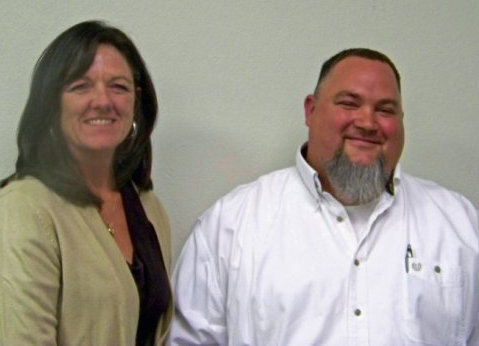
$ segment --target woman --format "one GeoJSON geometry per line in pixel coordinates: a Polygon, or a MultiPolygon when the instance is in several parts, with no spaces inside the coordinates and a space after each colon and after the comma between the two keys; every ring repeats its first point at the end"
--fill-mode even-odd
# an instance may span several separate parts
{"type": "Polygon", "coordinates": [[[173,314],[172,299],[167,275],[170,254],[168,220],[162,207],[151,191],[151,148],[150,137],[157,115],[157,101],[153,84],[143,61],[131,40],[119,30],[96,20],[75,25],[56,38],[45,50],[35,67],[29,97],[19,125],[18,138],[19,154],[14,175],[3,181],[0,194],[0,343],[6,345],[149,345],[162,344],[173,314]]]}

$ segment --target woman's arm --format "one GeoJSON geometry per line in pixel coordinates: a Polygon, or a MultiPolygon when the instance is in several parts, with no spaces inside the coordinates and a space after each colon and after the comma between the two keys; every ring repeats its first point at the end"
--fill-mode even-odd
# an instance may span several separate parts
{"type": "Polygon", "coordinates": [[[57,345],[57,338],[61,275],[61,265],[59,249],[54,227],[49,213],[44,209],[40,207],[33,197],[17,191],[6,188],[0,191],[0,344],[7,345],[57,345]]]}

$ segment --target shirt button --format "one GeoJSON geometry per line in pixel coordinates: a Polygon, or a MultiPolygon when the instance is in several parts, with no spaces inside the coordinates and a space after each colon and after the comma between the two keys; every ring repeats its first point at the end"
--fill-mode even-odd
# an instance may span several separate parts
{"type": "Polygon", "coordinates": [[[345,219],[341,216],[337,216],[336,220],[338,221],[336,222],[343,222],[344,220],[345,219]]]}
{"type": "Polygon", "coordinates": [[[439,274],[441,271],[441,270],[440,266],[435,266],[434,271],[439,274]]]}
{"type": "Polygon", "coordinates": [[[354,259],[354,264],[357,266],[359,266],[360,262],[358,259],[354,259]]]}
{"type": "Polygon", "coordinates": [[[361,310],[360,309],[356,309],[355,308],[354,313],[356,316],[360,316],[361,314],[361,310]]]}
{"type": "Polygon", "coordinates": [[[420,271],[422,267],[421,263],[415,262],[413,264],[412,262],[412,267],[414,271],[420,271]]]}

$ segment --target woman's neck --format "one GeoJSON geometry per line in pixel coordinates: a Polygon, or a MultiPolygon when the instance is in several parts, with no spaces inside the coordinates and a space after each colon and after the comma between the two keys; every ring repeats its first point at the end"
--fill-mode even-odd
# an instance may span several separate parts
{"type": "Polygon", "coordinates": [[[108,200],[111,195],[116,193],[115,178],[113,168],[113,159],[108,157],[91,155],[87,158],[81,159],[77,159],[77,163],[88,187],[92,193],[103,200],[108,200]]]}

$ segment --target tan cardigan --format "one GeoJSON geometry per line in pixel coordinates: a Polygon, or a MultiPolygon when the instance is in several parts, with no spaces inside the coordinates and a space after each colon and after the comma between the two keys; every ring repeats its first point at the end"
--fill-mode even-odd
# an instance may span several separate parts
{"type": "MultiPolygon", "coordinates": [[[[128,266],[119,248],[107,230],[95,206],[79,207],[67,202],[34,178],[26,178],[20,181],[13,181],[0,191],[0,345],[71,345],[134,346],[139,314],[139,298],[137,288],[128,266]]],[[[152,192],[140,193],[140,199],[148,217],[157,232],[168,273],[170,268],[170,240],[168,219],[163,208],[152,192]]],[[[172,318],[173,306],[171,302],[167,312],[160,321],[156,338],[158,346],[163,343],[172,318]]]]}

